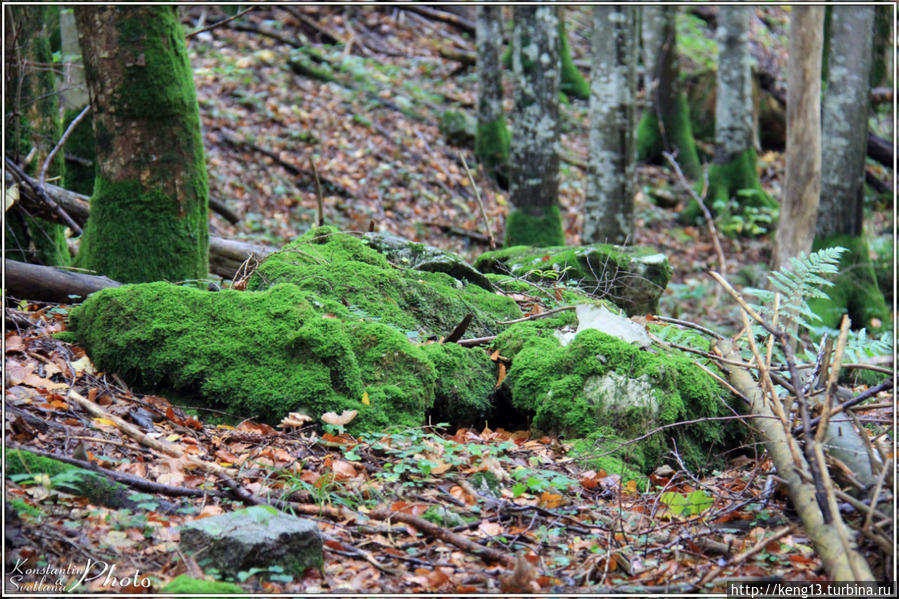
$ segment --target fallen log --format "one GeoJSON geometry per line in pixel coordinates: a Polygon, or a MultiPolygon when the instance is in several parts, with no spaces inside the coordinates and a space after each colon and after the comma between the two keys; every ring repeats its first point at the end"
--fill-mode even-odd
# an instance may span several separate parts
{"type": "MultiPolygon", "coordinates": [[[[232,278],[242,263],[252,255],[260,261],[276,249],[273,248],[210,236],[209,247],[210,273],[226,278],[232,278]]],[[[46,184],[45,191],[73,220],[82,225],[86,222],[90,212],[88,197],[54,185],[46,184]]],[[[53,222],[60,222],[58,214],[52,210],[43,208],[44,203],[24,185],[19,194],[19,201],[30,213],[53,222]]],[[[80,295],[85,289],[89,293],[98,289],[91,286],[83,287],[64,287],[63,279],[57,277],[54,284],[46,292],[56,298],[41,301],[67,301],[67,294],[80,295]]],[[[42,299],[28,294],[21,296],[31,299],[42,299]]],[[[69,274],[77,274],[64,271],[57,271],[69,274]]],[[[93,275],[78,275],[86,278],[93,275]]],[[[11,283],[7,274],[7,284],[11,283]]],[[[7,172],[7,179],[12,176],[7,172]]],[[[23,279],[22,284],[28,285],[23,279]]],[[[20,292],[24,289],[19,287],[20,292]]]]}
{"type": "Polygon", "coordinates": [[[52,302],[69,303],[82,300],[92,293],[101,289],[120,286],[120,283],[106,277],[68,271],[53,267],[30,264],[4,259],[4,265],[6,286],[5,290],[7,295],[16,298],[52,302]]]}

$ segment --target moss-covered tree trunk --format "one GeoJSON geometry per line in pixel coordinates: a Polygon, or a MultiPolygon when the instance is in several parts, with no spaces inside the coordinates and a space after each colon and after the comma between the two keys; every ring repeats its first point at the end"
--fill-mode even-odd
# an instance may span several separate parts
{"type": "Polygon", "coordinates": [[[686,176],[697,179],[701,174],[701,167],[692,132],[686,98],[679,80],[679,67],[676,46],[676,22],[677,6],[644,6],[642,22],[643,53],[648,104],[643,113],[637,129],[637,160],[651,162],[662,162],[662,155],[665,151],[673,153],[686,176]]]}
{"type": "Polygon", "coordinates": [[[843,313],[848,311],[854,326],[878,329],[888,320],[889,311],[878,287],[863,231],[864,171],[868,127],[870,76],[872,65],[872,45],[875,6],[833,6],[831,15],[828,78],[823,103],[822,128],[822,169],[820,202],[815,229],[814,250],[841,245],[851,250],[842,257],[839,280],[830,291],[832,302],[816,302],[814,307],[827,325],[836,328],[843,313]]]}
{"type": "Polygon", "coordinates": [[[502,104],[503,96],[500,59],[502,40],[502,6],[481,5],[477,8],[476,27],[478,98],[478,108],[477,127],[475,139],[475,154],[489,176],[496,178],[505,187],[508,183],[507,166],[509,155],[510,134],[504,116],[502,104]]]}
{"type": "Polygon", "coordinates": [[[196,95],[182,29],[174,6],[77,6],[75,13],[93,114],[98,168],[92,199],[92,210],[82,240],[78,260],[79,264],[122,282],[173,281],[205,277],[207,272],[208,229],[207,224],[208,189],[196,95]]]}
{"type": "Polygon", "coordinates": [[[623,243],[632,238],[635,182],[635,147],[634,140],[636,81],[637,7],[619,6],[593,6],[593,15],[589,150],[588,176],[582,233],[582,241],[586,243],[623,243]]]}
{"type": "Polygon", "coordinates": [[[505,246],[520,245],[551,246],[564,244],[564,235],[558,198],[559,180],[559,93],[560,80],[558,27],[555,6],[515,6],[514,13],[513,49],[512,59],[515,94],[510,166],[510,198],[514,207],[507,220],[505,246]]]}
{"type": "MultiPolygon", "coordinates": [[[[50,21],[58,12],[45,6],[6,6],[4,58],[5,64],[5,130],[6,154],[35,176],[39,174],[44,162],[61,136],[61,128],[50,40],[50,28],[56,25],[50,21]]],[[[17,205],[4,213],[5,245],[6,255],[13,259],[50,265],[67,265],[70,261],[64,227],[31,217],[17,205]]],[[[48,179],[59,175],[62,163],[62,153],[58,151],[45,173],[48,179]]]]}
{"type": "MultiPolygon", "coordinates": [[[[750,20],[756,8],[748,6],[721,6],[718,11],[717,32],[718,59],[715,116],[715,155],[708,172],[707,204],[719,215],[736,212],[748,206],[774,209],[778,204],[763,191],[757,174],[752,103],[753,89],[751,70],[751,56],[748,44],[750,20]]],[[[692,222],[701,214],[698,204],[693,200],[679,217],[681,221],[692,222]]]]}
{"type": "Polygon", "coordinates": [[[779,269],[789,264],[789,259],[811,250],[820,192],[821,154],[820,103],[824,7],[793,7],[790,20],[788,71],[787,129],[785,182],[772,261],[773,268],[779,269]]]}
{"type": "Polygon", "coordinates": [[[586,78],[582,75],[574,63],[571,54],[571,49],[568,41],[564,14],[565,8],[558,7],[558,32],[560,47],[561,72],[560,77],[560,89],[563,93],[586,101],[590,96],[590,85],[586,78]]]}

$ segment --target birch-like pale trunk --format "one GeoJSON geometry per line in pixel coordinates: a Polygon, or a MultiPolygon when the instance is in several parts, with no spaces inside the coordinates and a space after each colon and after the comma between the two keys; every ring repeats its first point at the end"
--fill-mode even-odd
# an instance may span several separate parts
{"type": "Polygon", "coordinates": [[[821,195],[816,225],[816,236],[822,237],[838,234],[858,235],[862,234],[862,213],[864,189],[864,169],[868,128],[870,77],[872,62],[872,42],[875,6],[834,6],[831,13],[827,87],[824,95],[822,113],[822,162],[821,195]]]}
{"type": "Polygon", "coordinates": [[[718,49],[718,61],[715,118],[715,163],[731,163],[743,152],[753,147],[752,98],[751,58],[748,44],[750,19],[755,8],[748,6],[720,6],[718,13],[718,27],[716,33],[718,49]]]}
{"type": "Polygon", "coordinates": [[[811,250],[820,193],[821,167],[821,146],[820,103],[824,8],[816,6],[794,6],[791,14],[789,35],[786,164],[785,182],[772,261],[773,268],[778,269],[789,263],[789,259],[811,250]]]}
{"type": "Polygon", "coordinates": [[[515,86],[515,100],[512,120],[513,128],[510,152],[510,197],[514,208],[507,221],[505,242],[506,246],[519,244],[544,246],[565,244],[558,201],[559,177],[559,91],[560,81],[558,24],[555,6],[531,5],[514,7],[514,21],[512,63],[515,86]]]}
{"type": "Polygon", "coordinates": [[[635,6],[593,6],[592,62],[591,73],[589,152],[587,190],[583,213],[582,242],[587,243],[610,243],[623,244],[633,236],[635,153],[634,129],[635,125],[637,10],[635,6]]]}

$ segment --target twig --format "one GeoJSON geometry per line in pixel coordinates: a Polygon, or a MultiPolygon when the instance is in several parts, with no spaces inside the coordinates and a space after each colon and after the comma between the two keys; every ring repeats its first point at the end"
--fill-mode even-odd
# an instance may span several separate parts
{"type": "Polygon", "coordinates": [[[234,15],[207,26],[186,34],[184,39],[190,39],[195,36],[218,27],[236,19],[255,9],[255,6],[250,6],[234,15]]]}
{"type": "Polygon", "coordinates": [[[505,321],[497,321],[497,324],[508,325],[537,319],[557,313],[576,309],[576,306],[564,306],[552,309],[536,314],[517,319],[505,321]]]}
{"type": "Polygon", "coordinates": [[[475,193],[477,202],[478,202],[482,216],[484,219],[487,230],[489,240],[489,244],[491,251],[496,248],[495,240],[493,235],[491,222],[487,213],[478,188],[476,184],[463,154],[460,151],[459,155],[475,193]]]}
{"type": "Polygon", "coordinates": [[[13,161],[9,157],[5,157],[5,161],[7,166],[18,180],[25,183],[38,197],[43,203],[51,208],[62,220],[66,225],[79,235],[83,232],[82,229],[62,207],[55,201],[51,198],[42,185],[30,177],[13,161]]]}
{"type": "Polygon", "coordinates": [[[323,195],[321,186],[316,166],[312,155],[309,155],[309,163],[314,176],[317,194],[317,226],[324,226],[323,207],[323,195]]]}
{"type": "Polygon", "coordinates": [[[751,548],[736,556],[725,564],[717,567],[711,570],[705,574],[695,586],[700,587],[719,576],[725,567],[732,568],[739,565],[763,549],[769,543],[776,541],[794,531],[794,525],[789,525],[777,530],[772,536],[762,538],[751,548]]]}
{"type": "MultiPolygon", "coordinates": [[[[830,412],[831,417],[860,403],[874,396],[883,391],[892,389],[894,381],[892,377],[876,386],[872,387],[853,398],[839,405],[830,412]]],[[[794,435],[802,434],[804,428],[800,425],[792,431],[794,435]]],[[[811,420],[810,424],[815,427],[820,421],[820,416],[811,420]]]]}
{"type": "Polygon", "coordinates": [[[677,325],[686,328],[690,328],[719,339],[725,338],[720,334],[712,330],[691,322],[669,317],[654,315],[653,318],[659,321],[677,325]]]}
{"type": "Polygon", "coordinates": [[[50,164],[60,148],[63,146],[72,132],[86,115],[90,110],[90,105],[86,105],[82,110],[71,122],[68,126],[60,139],[47,156],[44,161],[41,168],[38,180],[38,185],[43,188],[45,184],[46,174],[50,164]]]}
{"type": "Polygon", "coordinates": [[[712,238],[713,245],[715,249],[722,273],[726,275],[726,264],[723,252],[721,248],[714,220],[709,210],[702,199],[693,189],[686,180],[679,165],[674,158],[669,152],[663,152],[664,157],[667,159],[674,169],[682,185],[698,204],[703,212],[705,218],[712,238]]]}
{"type": "Polygon", "coordinates": [[[421,532],[447,542],[488,561],[497,562],[511,567],[515,561],[508,554],[492,548],[483,546],[460,535],[456,534],[422,518],[407,513],[391,511],[389,507],[380,507],[368,513],[371,517],[381,520],[396,520],[412,526],[421,532]]]}

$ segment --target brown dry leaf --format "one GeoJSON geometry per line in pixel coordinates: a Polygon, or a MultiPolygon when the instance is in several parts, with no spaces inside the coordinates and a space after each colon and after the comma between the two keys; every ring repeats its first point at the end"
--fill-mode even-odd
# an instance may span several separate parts
{"type": "Polygon", "coordinates": [[[15,334],[10,334],[6,339],[6,352],[24,352],[25,348],[20,336],[15,334]]]}
{"type": "Polygon", "coordinates": [[[498,376],[497,381],[495,384],[495,388],[499,387],[503,381],[506,375],[506,369],[505,364],[499,362],[498,367],[498,376]]]}
{"type": "Polygon", "coordinates": [[[349,462],[342,460],[334,460],[331,465],[331,468],[334,473],[337,480],[344,480],[353,478],[357,476],[356,468],[349,462]]]}
{"type": "Polygon", "coordinates": [[[501,535],[503,532],[503,527],[499,523],[486,520],[482,520],[479,525],[477,530],[485,536],[494,537],[501,535]]]}
{"type": "Polygon", "coordinates": [[[343,426],[349,423],[357,416],[358,412],[357,410],[345,410],[339,415],[333,412],[327,412],[321,415],[320,419],[325,423],[335,426],[343,426]]]}

